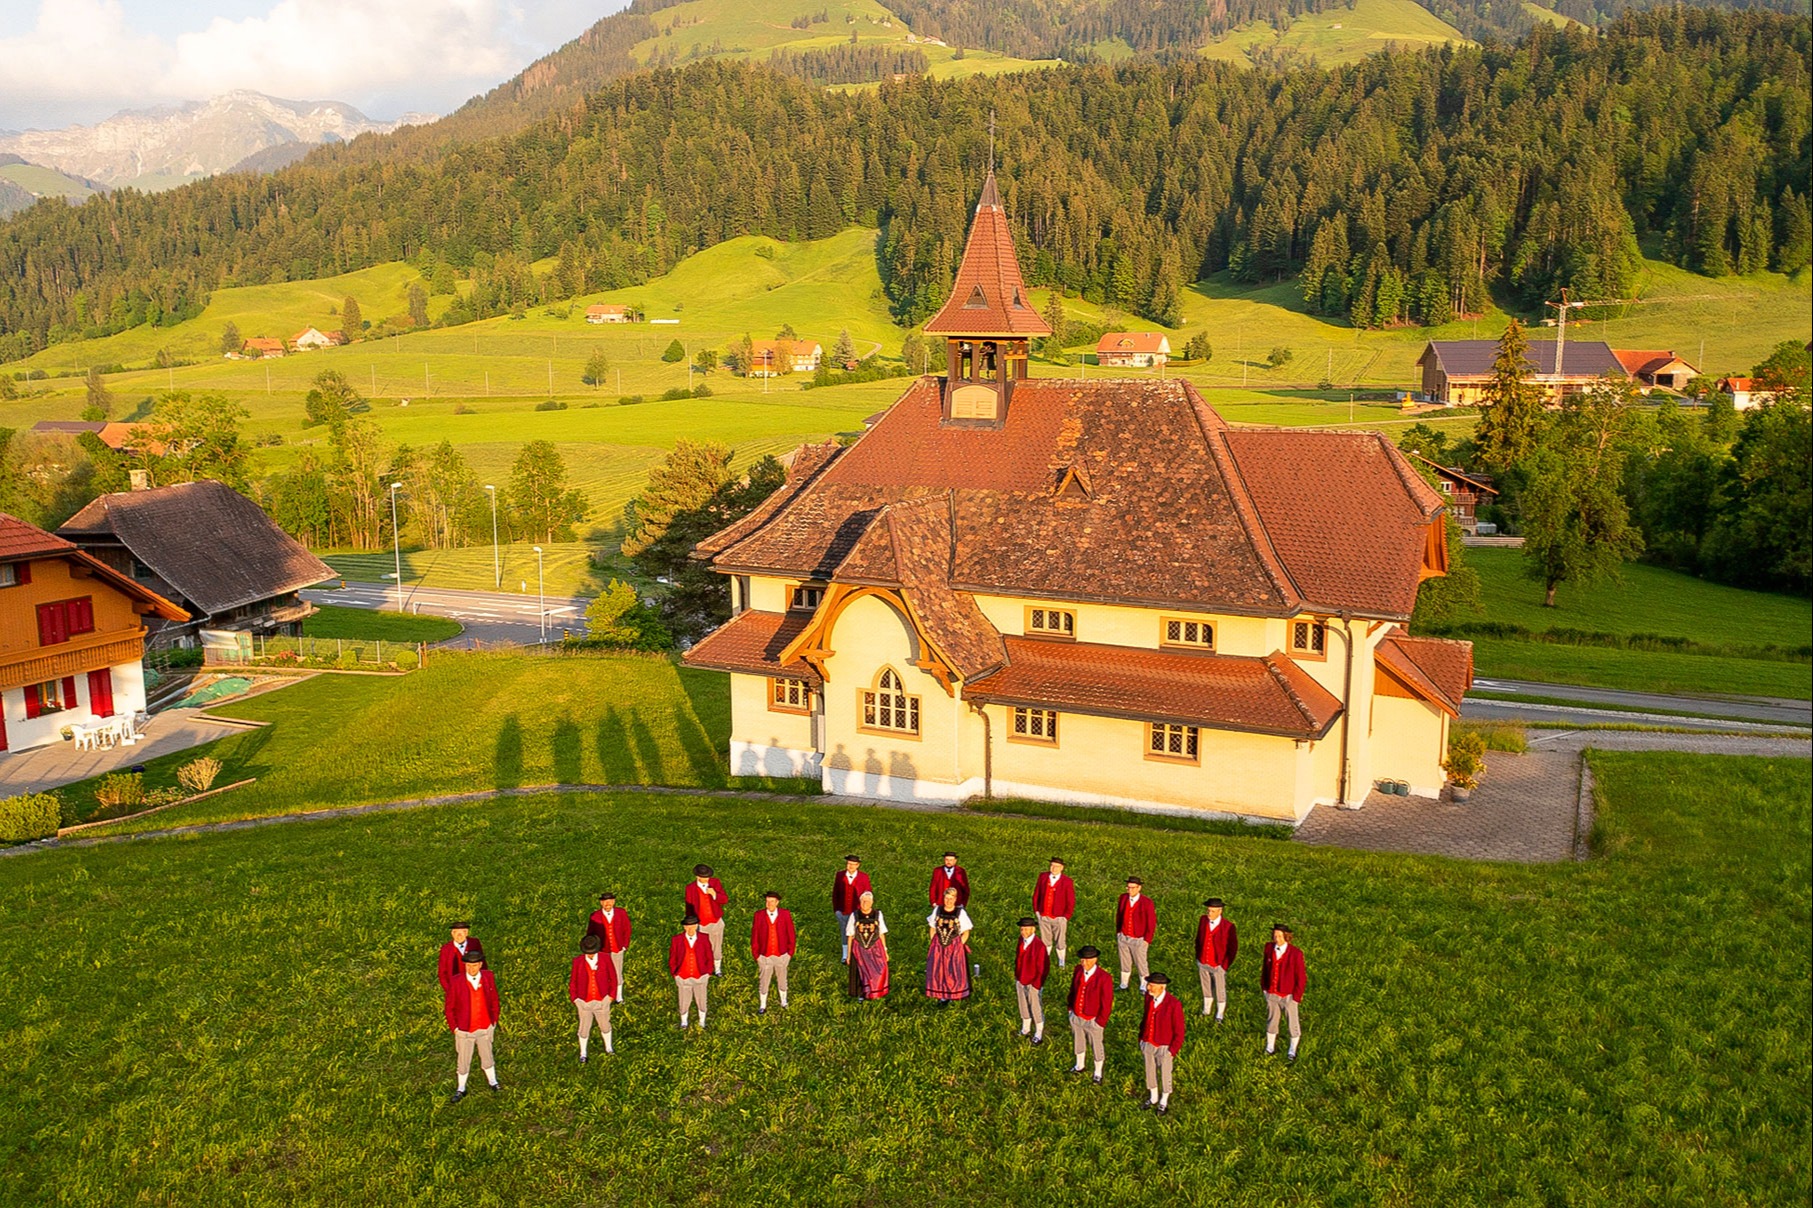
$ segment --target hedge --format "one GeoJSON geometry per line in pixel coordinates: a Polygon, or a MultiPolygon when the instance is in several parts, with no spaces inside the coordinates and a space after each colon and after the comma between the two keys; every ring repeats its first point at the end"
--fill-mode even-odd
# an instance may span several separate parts
{"type": "Polygon", "coordinates": [[[0,799],[0,842],[15,843],[36,840],[54,835],[60,824],[61,805],[58,797],[51,793],[33,793],[0,799]]]}

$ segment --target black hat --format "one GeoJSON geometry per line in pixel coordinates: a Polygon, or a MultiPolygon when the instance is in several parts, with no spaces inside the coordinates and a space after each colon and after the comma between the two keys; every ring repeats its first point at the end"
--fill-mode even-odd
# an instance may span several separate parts
{"type": "Polygon", "coordinates": [[[1031,916],[1022,916],[1018,922],[1018,926],[1023,927],[1037,927],[1036,920],[1031,916]]]}
{"type": "Polygon", "coordinates": [[[778,891],[771,890],[763,892],[763,900],[772,899],[779,901],[782,896],[778,891]]]}
{"type": "Polygon", "coordinates": [[[1128,883],[1141,885],[1143,889],[1143,879],[1136,875],[1130,875],[1124,879],[1128,883]]]}
{"type": "Polygon", "coordinates": [[[700,925],[700,920],[697,914],[693,911],[689,909],[685,913],[682,920],[682,926],[695,926],[700,925]]]}
{"type": "Polygon", "coordinates": [[[1057,856],[1051,856],[1048,863],[1053,863],[1061,865],[1066,865],[1067,862],[1061,857],[1057,856]]]}
{"type": "Polygon", "coordinates": [[[957,858],[957,853],[953,851],[947,851],[943,853],[943,858],[957,858]]]}
{"type": "Polygon", "coordinates": [[[448,925],[449,930],[471,930],[471,922],[462,920],[450,922],[448,925]]]}
{"type": "Polygon", "coordinates": [[[695,865],[694,872],[695,876],[708,877],[712,875],[713,871],[710,865],[702,863],[695,865]]]}
{"type": "Polygon", "coordinates": [[[844,857],[845,863],[861,863],[860,857],[852,854],[848,854],[844,857]]]}
{"type": "Polygon", "coordinates": [[[601,951],[603,944],[601,937],[594,933],[589,933],[581,940],[581,952],[589,954],[601,951]]]}
{"type": "Polygon", "coordinates": [[[598,900],[602,901],[613,900],[617,896],[614,891],[601,892],[598,896],[598,900]]]}
{"type": "Polygon", "coordinates": [[[1099,949],[1091,945],[1084,945],[1078,952],[1079,959],[1099,959],[1100,955],[1099,949]]]}
{"type": "Polygon", "coordinates": [[[1169,985],[1169,979],[1164,973],[1152,973],[1146,980],[1148,985],[1169,985]]]}
{"type": "Polygon", "coordinates": [[[485,958],[481,950],[475,947],[469,947],[465,953],[463,963],[469,965],[478,964],[482,964],[485,958]]]}
{"type": "Polygon", "coordinates": [[[1284,932],[1287,936],[1295,934],[1289,925],[1275,922],[1271,927],[1271,930],[1284,932]]]}
{"type": "Polygon", "coordinates": [[[1225,903],[1218,897],[1212,897],[1205,900],[1203,904],[1206,907],[1224,908],[1225,903]]]}

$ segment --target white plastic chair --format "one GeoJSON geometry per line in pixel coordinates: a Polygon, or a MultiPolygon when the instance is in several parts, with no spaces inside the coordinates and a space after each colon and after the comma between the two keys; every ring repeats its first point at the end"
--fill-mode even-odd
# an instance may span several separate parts
{"type": "Polygon", "coordinates": [[[73,724],[71,728],[73,739],[77,750],[83,750],[96,749],[95,734],[86,726],[79,724],[73,724]]]}

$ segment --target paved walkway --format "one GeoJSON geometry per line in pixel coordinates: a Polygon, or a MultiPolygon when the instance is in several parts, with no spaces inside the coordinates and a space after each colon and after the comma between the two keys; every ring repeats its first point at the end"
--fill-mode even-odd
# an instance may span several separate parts
{"type": "Polygon", "coordinates": [[[1517,755],[1496,752],[1488,755],[1489,773],[1466,804],[1371,793],[1360,810],[1341,810],[1326,806],[1317,806],[1296,831],[1296,840],[1309,844],[1368,850],[1429,854],[1490,861],[1557,862],[1573,858],[1580,799],[1580,756],[1574,751],[1546,751],[1517,755]]]}
{"type": "Polygon", "coordinates": [[[124,769],[164,755],[212,742],[242,727],[207,717],[199,708],[169,709],[152,716],[144,739],[134,745],[79,751],[73,742],[61,742],[0,757],[0,797],[43,791],[124,769]]]}

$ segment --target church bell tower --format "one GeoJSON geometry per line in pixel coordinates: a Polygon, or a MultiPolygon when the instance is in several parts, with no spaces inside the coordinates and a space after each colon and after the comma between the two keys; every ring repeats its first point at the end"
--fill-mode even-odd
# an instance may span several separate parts
{"type": "Polygon", "coordinates": [[[943,401],[943,421],[968,426],[999,426],[1005,422],[1015,383],[1027,377],[1030,339],[1050,335],[1051,328],[1032,305],[1021,274],[992,167],[987,175],[950,299],[925,326],[926,335],[945,337],[946,355],[943,401]]]}

